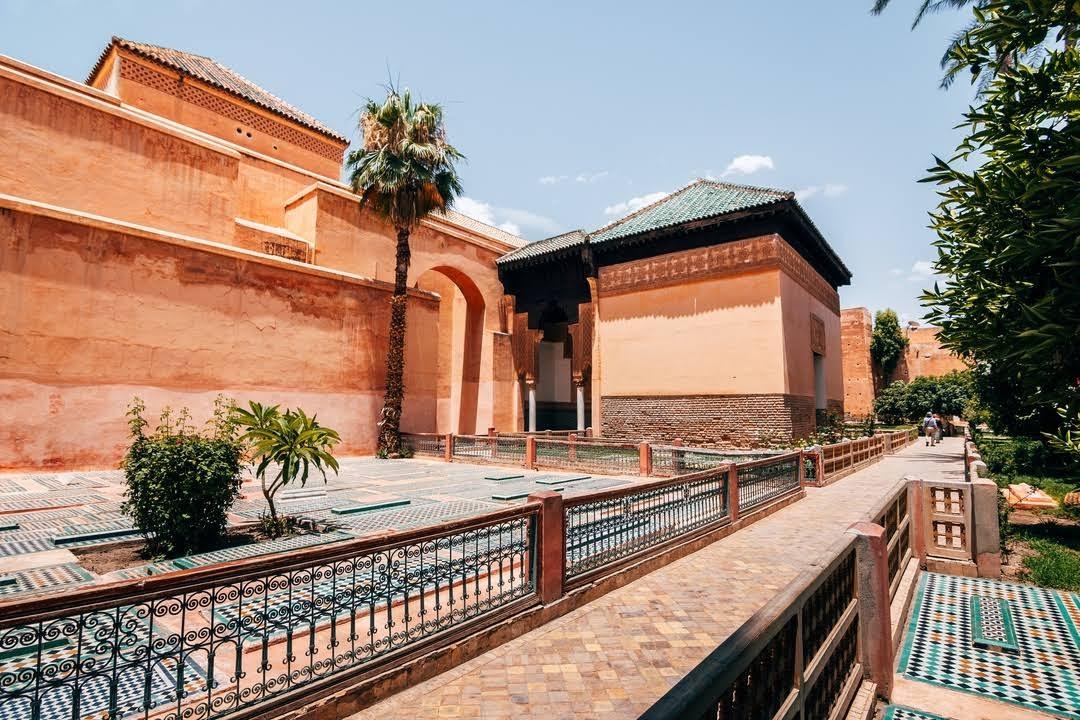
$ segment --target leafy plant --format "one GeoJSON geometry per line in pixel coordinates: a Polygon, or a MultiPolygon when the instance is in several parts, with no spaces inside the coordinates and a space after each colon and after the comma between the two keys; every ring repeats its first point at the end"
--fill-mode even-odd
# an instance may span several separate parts
{"type": "Polygon", "coordinates": [[[186,554],[210,547],[221,537],[227,525],[227,512],[240,492],[243,445],[238,441],[235,424],[231,420],[231,402],[220,396],[216,401],[213,416],[202,433],[193,427],[186,408],[174,414],[168,407],[161,411],[158,424],[153,433],[146,434],[145,404],[137,397],[133,400],[127,412],[132,441],[122,464],[125,475],[124,511],[147,538],[150,549],[157,554],[173,556],[186,554]]]}
{"type": "Polygon", "coordinates": [[[278,405],[266,406],[251,400],[248,409],[234,407],[231,421],[245,430],[239,440],[249,446],[251,459],[270,512],[270,521],[263,526],[272,535],[280,535],[288,526],[279,518],[273,498],[281,488],[299,479],[301,487],[305,486],[312,468],[321,473],[325,483],[327,467],[337,473],[339,466],[331,451],[340,441],[340,435],[334,430],[320,425],[315,416],[309,416],[301,409],[280,411],[278,405]],[[274,465],[278,472],[272,478],[266,472],[274,465]]]}
{"type": "Polygon", "coordinates": [[[352,189],[361,196],[361,205],[395,228],[397,238],[394,293],[392,297],[384,404],[380,416],[378,448],[388,456],[399,457],[401,449],[400,423],[404,386],[404,350],[406,319],[407,280],[411,254],[409,242],[411,231],[430,213],[446,210],[463,191],[454,164],[464,158],[446,139],[442,107],[438,104],[414,102],[409,91],[399,92],[392,86],[383,102],[368,100],[360,115],[363,145],[349,154],[346,164],[352,189]]]}
{"type": "Polygon", "coordinates": [[[909,344],[909,340],[901,329],[896,312],[890,309],[877,311],[871,338],[870,349],[871,360],[877,365],[879,370],[880,384],[884,385],[890,380],[898,364],[909,344]]]}
{"type": "Polygon", "coordinates": [[[916,378],[909,383],[898,380],[887,386],[875,400],[874,408],[879,420],[887,425],[920,420],[928,412],[935,412],[947,417],[956,415],[963,417],[966,410],[971,406],[974,396],[974,390],[970,371],[955,371],[945,375],[934,377],[926,376],[916,378]]]}

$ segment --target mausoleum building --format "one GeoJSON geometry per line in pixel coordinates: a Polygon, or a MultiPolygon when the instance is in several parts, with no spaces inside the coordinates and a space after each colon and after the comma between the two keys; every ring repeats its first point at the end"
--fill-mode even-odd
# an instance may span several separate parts
{"type": "MultiPolygon", "coordinates": [[[[0,468],[114,466],[126,443],[125,406],[138,395],[153,409],[184,405],[202,417],[218,394],[306,408],[341,431],[344,452],[372,452],[381,401],[394,259],[394,233],[366,211],[339,176],[350,139],[208,57],[114,37],[83,84],[0,55],[0,468]]],[[[418,432],[483,433],[496,430],[593,429],[594,434],[738,446],[782,443],[814,431],[816,410],[843,409],[838,288],[852,276],[791,193],[702,180],[594,232],[576,231],[531,243],[453,211],[427,218],[412,237],[403,429],[418,432]]]]}

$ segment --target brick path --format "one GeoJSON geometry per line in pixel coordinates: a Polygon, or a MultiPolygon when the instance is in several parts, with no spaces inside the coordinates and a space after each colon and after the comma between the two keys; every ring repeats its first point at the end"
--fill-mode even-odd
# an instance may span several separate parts
{"type": "Polygon", "coordinates": [[[610,718],[637,717],[780,590],[807,568],[851,524],[861,519],[908,475],[934,480],[963,478],[961,438],[946,438],[941,445],[928,449],[921,441],[824,489],[808,488],[806,498],[736,533],[610,593],[554,621],[354,715],[349,720],[401,718],[610,718]]]}

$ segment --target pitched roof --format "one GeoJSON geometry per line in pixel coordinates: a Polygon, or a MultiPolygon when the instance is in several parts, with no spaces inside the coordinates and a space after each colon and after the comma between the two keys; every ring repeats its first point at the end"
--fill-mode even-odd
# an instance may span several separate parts
{"type": "Polygon", "coordinates": [[[588,236],[581,228],[566,233],[529,243],[498,258],[495,262],[500,265],[512,264],[534,258],[550,256],[564,250],[585,245],[588,241],[588,236]]]}
{"type": "Polygon", "coordinates": [[[525,242],[522,238],[502,229],[477,220],[452,209],[449,209],[443,213],[439,213],[448,221],[477,233],[520,249],[525,242]]]}
{"type": "Polygon", "coordinates": [[[177,72],[187,75],[217,88],[340,142],[349,143],[348,138],[324,125],[314,118],[274,95],[227,67],[208,57],[154,45],[137,42],[114,36],[89,74],[87,82],[91,82],[100,70],[113,47],[118,46],[150,60],[166,66],[177,72]]]}
{"type": "Polygon", "coordinates": [[[794,193],[785,191],[699,179],[683,188],[612,223],[592,233],[589,238],[589,244],[598,245],[617,239],[707,218],[716,217],[739,211],[751,209],[794,198],[794,193]]]}

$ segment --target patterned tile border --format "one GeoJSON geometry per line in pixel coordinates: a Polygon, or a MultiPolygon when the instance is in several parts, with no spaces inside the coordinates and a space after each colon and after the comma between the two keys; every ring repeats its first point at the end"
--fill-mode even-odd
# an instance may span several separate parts
{"type": "Polygon", "coordinates": [[[885,710],[884,720],[947,720],[947,719],[937,715],[914,709],[909,707],[897,705],[888,705],[885,710]]]}
{"type": "Polygon", "coordinates": [[[1053,590],[999,581],[924,573],[920,581],[898,668],[899,673],[912,679],[1068,718],[1080,719],[1080,644],[1073,619],[1064,608],[1068,599],[1053,590]],[[1014,624],[1018,652],[1008,653],[973,646],[970,597],[979,595],[983,603],[994,598],[1008,600],[1014,624]]]}

